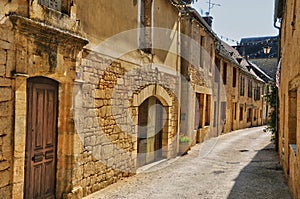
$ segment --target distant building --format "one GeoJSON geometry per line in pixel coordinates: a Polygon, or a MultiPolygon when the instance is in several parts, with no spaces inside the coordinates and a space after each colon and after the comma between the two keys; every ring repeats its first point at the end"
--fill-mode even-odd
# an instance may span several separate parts
{"type": "Polygon", "coordinates": [[[257,65],[269,76],[274,79],[276,74],[278,58],[278,45],[279,37],[277,36],[267,36],[265,37],[258,37],[242,38],[240,44],[240,45],[235,47],[243,57],[247,58],[248,60],[257,65]]]}

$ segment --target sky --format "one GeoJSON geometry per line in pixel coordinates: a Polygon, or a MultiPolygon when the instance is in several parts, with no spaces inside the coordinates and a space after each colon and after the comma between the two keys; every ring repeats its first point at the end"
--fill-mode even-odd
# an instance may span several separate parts
{"type": "MultiPolygon", "coordinates": [[[[241,40],[241,38],[250,37],[271,36],[275,36],[279,34],[278,29],[274,28],[273,23],[274,4],[275,0],[211,0],[211,3],[219,4],[220,6],[215,5],[211,10],[210,14],[213,18],[213,22],[212,27],[215,33],[222,39],[226,42],[231,45],[236,45],[236,42],[241,40]]],[[[193,7],[198,10],[201,16],[205,16],[205,14],[208,10],[208,0],[198,0],[193,7]]]]}

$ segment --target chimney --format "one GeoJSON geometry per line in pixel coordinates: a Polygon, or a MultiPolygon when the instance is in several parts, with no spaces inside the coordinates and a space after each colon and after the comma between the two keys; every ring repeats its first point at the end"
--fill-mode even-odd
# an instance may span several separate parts
{"type": "Polygon", "coordinates": [[[212,27],[212,25],[213,17],[211,16],[204,16],[203,18],[210,27],[212,27]]]}

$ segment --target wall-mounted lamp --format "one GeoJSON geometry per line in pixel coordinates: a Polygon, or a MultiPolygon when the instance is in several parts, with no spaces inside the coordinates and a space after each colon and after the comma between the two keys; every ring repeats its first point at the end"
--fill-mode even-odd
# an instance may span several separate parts
{"type": "Polygon", "coordinates": [[[263,50],[264,54],[269,54],[271,50],[271,47],[270,46],[267,46],[263,47],[263,50]]]}

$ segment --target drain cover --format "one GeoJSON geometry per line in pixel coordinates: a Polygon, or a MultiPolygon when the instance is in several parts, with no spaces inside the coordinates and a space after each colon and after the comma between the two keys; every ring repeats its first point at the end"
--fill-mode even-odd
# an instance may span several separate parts
{"type": "Polygon", "coordinates": [[[238,150],[241,152],[248,152],[250,150],[244,150],[246,149],[242,150],[238,150]]]}

